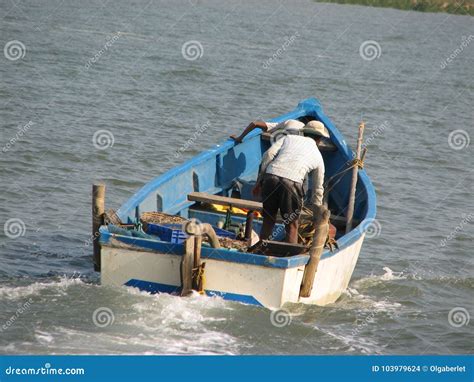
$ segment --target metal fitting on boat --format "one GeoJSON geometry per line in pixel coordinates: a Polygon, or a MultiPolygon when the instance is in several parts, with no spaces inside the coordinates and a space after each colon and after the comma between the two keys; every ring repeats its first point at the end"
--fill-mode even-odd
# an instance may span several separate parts
{"type": "Polygon", "coordinates": [[[195,219],[191,219],[184,224],[184,228],[185,232],[189,235],[193,235],[197,236],[206,235],[209,239],[210,243],[213,248],[220,248],[220,244],[218,238],[218,237],[213,228],[209,223],[202,223],[195,219]]]}

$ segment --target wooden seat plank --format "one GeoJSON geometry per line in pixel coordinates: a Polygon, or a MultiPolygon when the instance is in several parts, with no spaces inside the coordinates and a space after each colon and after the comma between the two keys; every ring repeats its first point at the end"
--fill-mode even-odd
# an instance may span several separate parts
{"type": "MultiPolygon", "coordinates": [[[[188,200],[191,201],[206,203],[211,204],[216,204],[224,206],[230,206],[238,208],[246,209],[251,211],[255,211],[262,212],[263,206],[261,202],[254,201],[234,198],[217,195],[210,194],[202,192],[193,192],[188,195],[188,200]]],[[[336,224],[345,224],[346,220],[345,216],[338,216],[331,214],[330,221],[336,224]]],[[[308,213],[304,211],[301,212],[302,217],[309,217],[308,213]]],[[[354,224],[358,224],[360,222],[354,219],[354,224]]]]}
{"type": "Polygon", "coordinates": [[[261,212],[263,208],[261,202],[254,201],[234,198],[217,195],[214,195],[202,192],[193,192],[188,195],[188,200],[193,201],[212,204],[216,204],[224,206],[230,206],[238,208],[261,212]]]}

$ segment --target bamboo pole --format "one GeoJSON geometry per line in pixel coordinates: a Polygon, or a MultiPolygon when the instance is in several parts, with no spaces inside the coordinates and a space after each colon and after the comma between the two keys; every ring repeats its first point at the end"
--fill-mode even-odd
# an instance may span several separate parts
{"type": "MultiPolygon", "coordinates": [[[[346,218],[347,216],[346,223],[346,234],[352,229],[353,217],[355,203],[355,199],[356,189],[358,177],[358,172],[359,168],[358,165],[355,165],[352,170],[352,176],[348,208],[346,218]]],[[[361,160],[361,152],[363,135],[365,126],[364,121],[359,124],[357,145],[356,154],[356,158],[354,159],[361,160]]]]}
{"type": "Polygon", "coordinates": [[[322,254],[329,230],[329,224],[330,212],[324,205],[313,207],[314,230],[315,231],[311,247],[309,253],[310,259],[305,268],[300,291],[300,297],[310,297],[321,254],[322,254]]]}
{"type": "Polygon", "coordinates": [[[92,226],[93,248],[93,254],[94,270],[100,273],[101,267],[101,250],[99,240],[99,229],[102,224],[104,224],[105,202],[105,184],[94,184],[92,187],[92,226]]]}

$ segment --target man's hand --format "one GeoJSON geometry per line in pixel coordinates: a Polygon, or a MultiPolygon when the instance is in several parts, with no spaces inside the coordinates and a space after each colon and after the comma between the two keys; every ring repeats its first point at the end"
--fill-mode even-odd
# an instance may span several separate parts
{"type": "Polygon", "coordinates": [[[261,184],[259,183],[258,182],[252,190],[252,195],[256,197],[260,196],[261,194],[261,184]]]}
{"type": "Polygon", "coordinates": [[[231,135],[230,138],[232,139],[237,143],[235,144],[240,144],[242,142],[242,138],[238,137],[234,136],[236,135],[231,135]]]}

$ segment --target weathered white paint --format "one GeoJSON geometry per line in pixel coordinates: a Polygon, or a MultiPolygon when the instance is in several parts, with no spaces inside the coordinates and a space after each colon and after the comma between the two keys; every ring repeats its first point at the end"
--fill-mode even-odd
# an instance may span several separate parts
{"type": "MultiPolygon", "coordinates": [[[[356,264],[364,236],[350,246],[340,251],[335,255],[321,260],[319,264],[312,293],[308,298],[299,298],[299,292],[304,270],[304,266],[286,269],[275,268],[211,259],[205,259],[206,264],[205,277],[205,289],[208,290],[252,296],[263,305],[270,308],[277,308],[288,302],[300,302],[310,304],[325,305],[336,301],[347,287],[356,264]]],[[[101,282],[105,285],[121,286],[131,279],[147,281],[176,286],[180,286],[180,266],[181,256],[136,249],[129,246],[102,246],[102,260],[101,282]]]]}

